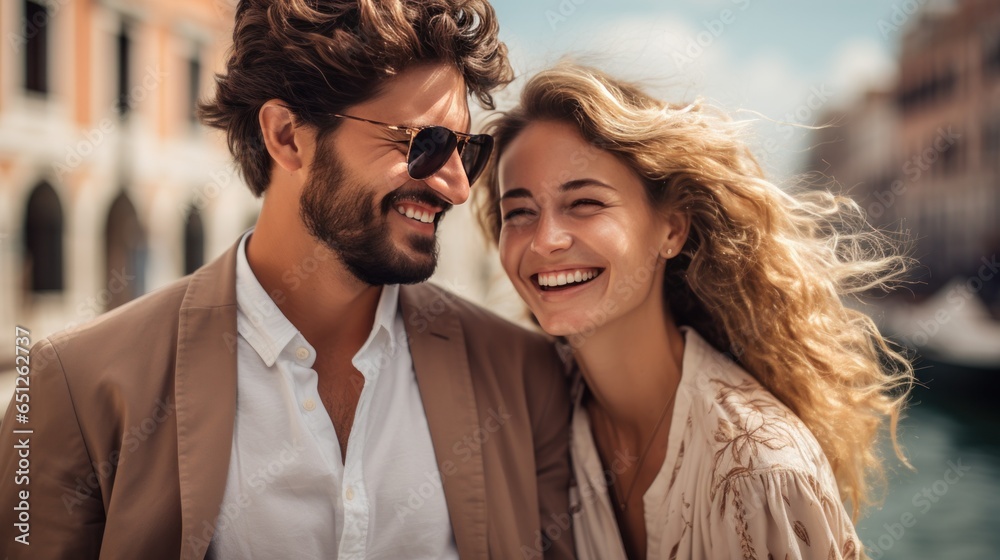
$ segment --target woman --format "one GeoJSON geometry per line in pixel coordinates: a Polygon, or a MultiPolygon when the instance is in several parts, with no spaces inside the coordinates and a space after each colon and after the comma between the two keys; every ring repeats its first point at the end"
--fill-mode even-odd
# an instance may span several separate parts
{"type": "Polygon", "coordinates": [[[489,125],[496,142],[496,158],[488,172],[481,216],[485,228],[499,245],[503,267],[541,327],[571,350],[575,382],[571,449],[577,483],[571,494],[577,552],[583,559],[654,558],[857,558],[862,549],[842,500],[851,501],[854,519],[870,499],[870,478],[882,479],[875,441],[886,417],[897,455],[906,463],[894,434],[913,374],[909,362],[889,346],[868,317],[843,305],[840,297],[884,287],[905,272],[908,260],[892,253],[888,238],[869,229],[855,204],[814,189],[790,196],[767,181],[740,138],[740,126],[697,103],[676,108],[592,69],[564,63],[529,80],[518,107],[489,125]]]}

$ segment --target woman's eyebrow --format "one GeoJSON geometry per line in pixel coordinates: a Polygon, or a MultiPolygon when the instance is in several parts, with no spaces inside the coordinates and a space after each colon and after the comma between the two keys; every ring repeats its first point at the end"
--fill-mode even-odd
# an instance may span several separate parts
{"type": "MultiPolygon", "coordinates": [[[[612,186],[593,178],[584,178],[580,179],[575,179],[562,184],[559,188],[560,192],[566,192],[580,189],[591,186],[600,187],[615,190],[612,186]]],[[[516,198],[533,198],[532,192],[525,188],[515,188],[504,193],[500,198],[501,201],[516,198]]]]}
{"type": "Polygon", "coordinates": [[[518,198],[533,198],[532,193],[528,189],[522,188],[517,188],[508,191],[502,195],[500,199],[501,201],[509,199],[518,198]]]}
{"type": "Polygon", "coordinates": [[[589,186],[596,186],[614,190],[614,187],[596,179],[588,178],[582,178],[569,181],[561,185],[558,189],[562,192],[565,192],[580,189],[589,186]]]}

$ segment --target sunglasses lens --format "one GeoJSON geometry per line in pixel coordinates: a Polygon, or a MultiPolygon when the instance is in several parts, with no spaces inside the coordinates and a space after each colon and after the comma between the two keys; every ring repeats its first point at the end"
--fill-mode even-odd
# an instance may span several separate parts
{"type": "Polygon", "coordinates": [[[419,180],[427,178],[437,171],[446,163],[457,144],[457,138],[448,128],[433,126],[421,130],[414,136],[409,150],[408,171],[410,176],[414,179],[419,180]]]}
{"type": "Polygon", "coordinates": [[[488,135],[483,134],[479,135],[474,135],[465,145],[461,155],[464,168],[467,175],[470,186],[474,183],[485,167],[488,161],[492,151],[494,142],[492,137],[488,135]]]}

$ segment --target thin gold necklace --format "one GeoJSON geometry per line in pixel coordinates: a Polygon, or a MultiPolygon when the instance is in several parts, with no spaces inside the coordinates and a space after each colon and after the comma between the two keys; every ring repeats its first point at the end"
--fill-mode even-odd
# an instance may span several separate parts
{"type": "MultiPolygon", "coordinates": [[[[640,457],[635,470],[635,476],[632,481],[626,494],[624,502],[620,500],[614,482],[609,487],[615,495],[615,498],[618,503],[620,509],[623,513],[627,511],[629,501],[638,481],[641,468],[644,463],[659,430],[667,414],[668,409],[676,397],[677,387],[665,405],[650,437],[640,457]]],[[[610,421],[605,418],[605,424],[610,426],[610,421]]],[[[615,435],[614,429],[609,429],[609,433],[615,435]]],[[[617,437],[615,437],[615,444],[618,444],[617,437]]]]}

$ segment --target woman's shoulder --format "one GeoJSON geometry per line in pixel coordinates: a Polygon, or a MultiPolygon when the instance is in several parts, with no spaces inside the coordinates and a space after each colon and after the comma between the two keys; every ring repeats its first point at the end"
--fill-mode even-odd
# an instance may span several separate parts
{"type": "Polygon", "coordinates": [[[757,380],[729,357],[720,353],[699,337],[693,337],[701,355],[694,369],[689,389],[692,393],[691,421],[700,426],[700,437],[705,439],[707,453],[704,459],[711,462],[713,490],[735,477],[743,477],[768,473],[794,471],[825,484],[835,484],[829,464],[818,442],[805,424],[783,403],[757,380]]]}

